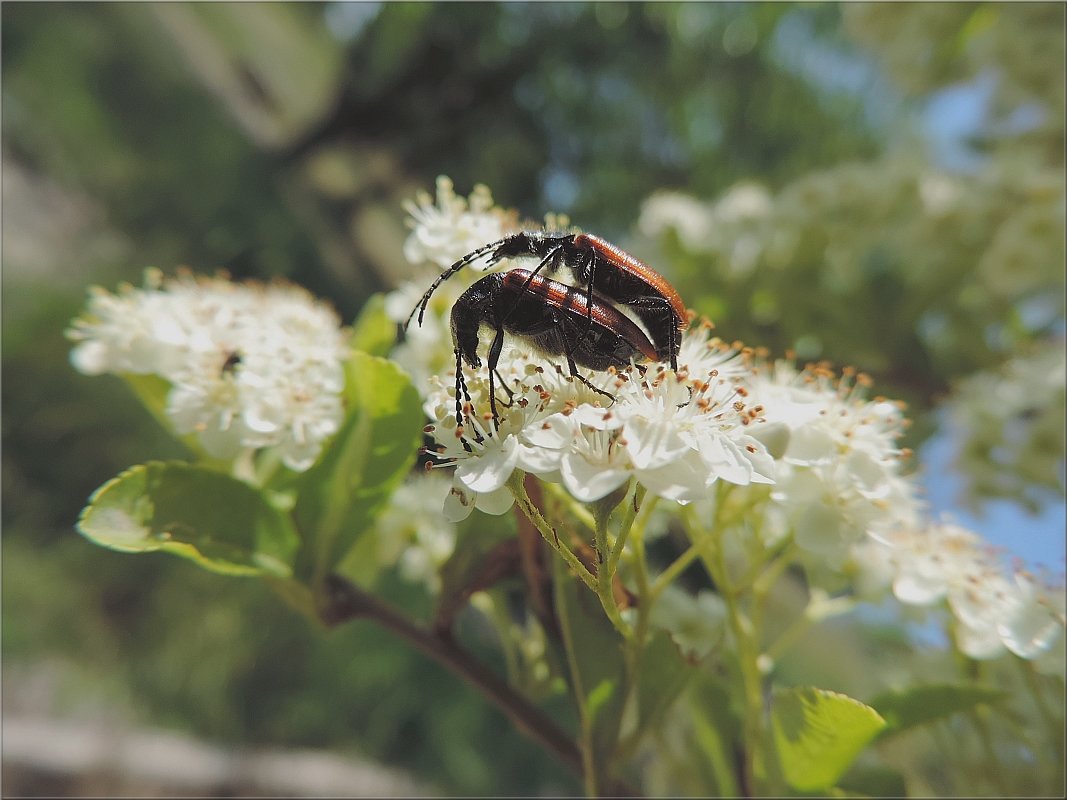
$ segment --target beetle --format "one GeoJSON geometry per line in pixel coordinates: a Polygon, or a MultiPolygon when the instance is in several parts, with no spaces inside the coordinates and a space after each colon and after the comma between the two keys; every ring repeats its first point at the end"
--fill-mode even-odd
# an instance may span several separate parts
{"type": "Polygon", "coordinates": [[[677,358],[683,333],[689,323],[688,313],[679,294],[667,280],[645,263],[600,237],[584,233],[571,234],[543,231],[521,231],[473,250],[444,271],[432,284],[412,311],[405,325],[409,325],[416,312],[421,325],[428,302],[438,286],[464,267],[484,257],[489,266],[506,258],[539,257],[541,262],[530,273],[536,276],[543,271],[552,275],[567,266],[577,284],[586,290],[587,335],[593,331],[594,293],[599,293],[605,300],[629,307],[645,326],[656,351],[655,360],[669,361],[672,368],[677,370],[677,358]]]}
{"type": "Polygon", "coordinates": [[[576,370],[578,366],[599,370],[628,367],[632,361],[658,360],[657,350],[647,335],[612,303],[597,292],[589,293],[523,269],[514,269],[508,272],[487,275],[468,288],[453,305],[450,321],[456,359],[456,418],[459,425],[463,425],[463,402],[469,398],[461,368],[463,361],[477,370],[483,363],[478,355],[479,333],[484,324],[496,332],[487,354],[490,403],[494,424],[499,420],[494,380],[506,333],[520,338],[545,355],[566,357],[570,374],[595,392],[615,400],[614,396],[594,385],[576,370]]]}

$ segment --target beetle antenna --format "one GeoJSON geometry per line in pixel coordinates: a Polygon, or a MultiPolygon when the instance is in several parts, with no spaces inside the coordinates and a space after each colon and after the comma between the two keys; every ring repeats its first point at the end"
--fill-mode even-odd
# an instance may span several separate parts
{"type": "Polygon", "coordinates": [[[442,273],[438,277],[424,294],[409,316],[403,327],[405,331],[418,310],[418,322],[421,327],[424,318],[424,314],[431,296],[442,283],[464,267],[475,261],[484,254],[506,242],[508,238],[504,238],[485,245],[469,253],[459,260],[442,273]]]}

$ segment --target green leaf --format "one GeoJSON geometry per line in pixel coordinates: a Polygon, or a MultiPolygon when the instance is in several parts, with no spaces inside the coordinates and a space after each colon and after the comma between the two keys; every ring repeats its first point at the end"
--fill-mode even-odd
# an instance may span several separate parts
{"type": "Polygon", "coordinates": [[[655,631],[639,655],[639,670],[637,682],[638,729],[644,732],[658,729],[669,708],[697,672],[696,664],[686,659],[666,631],[655,631]]]}
{"type": "Polygon", "coordinates": [[[386,315],[385,308],[384,295],[379,293],[373,295],[367,300],[353,326],[350,343],[353,348],[375,356],[386,357],[397,342],[397,323],[386,315]]]}
{"type": "Polygon", "coordinates": [[[977,684],[944,684],[913,687],[909,689],[881,693],[871,701],[871,705],[885,718],[888,727],[881,733],[884,737],[961,712],[969,711],[982,704],[995,704],[1003,701],[1008,695],[1007,691],[977,684]]]}
{"type": "Polygon", "coordinates": [[[852,796],[873,797],[907,797],[907,784],[903,775],[897,771],[880,765],[856,765],[837,783],[840,789],[852,796]]]}
{"type": "Polygon", "coordinates": [[[730,690],[722,680],[707,670],[692,669],[696,678],[689,686],[684,695],[684,704],[693,732],[691,736],[685,738],[684,753],[672,754],[678,766],[676,791],[687,796],[737,797],[742,794],[737,772],[738,759],[734,747],[741,735],[741,722],[732,708],[730,690]]]}
{"type": "Polygon", "coordinates": [[[830,789],[863,749],[887,724],[875,710],[846,695],[813,688],[793,688],[776,693],[771,714],[772,731],[783,776],[790,786],[802,792],[830,789]]]}
{"type": "Polygon", "coordinates": [[[568,572],[562,559],[554,558],[556,611],[566,648],[571,690],[578,706],[583,735],[583,746],[590,751],[596,775],[596,786],[607,787],[627,694],[623,639],[609,621],[597,597],[568,572]]]}
{"type": "Polygon", "coordinates": [[[166,551],[195,561],[206,569],[228,574],[288,576],[299,545],[298,536],[288,517],[273,507],[259,491],[227,474],[181,462],[154,462],[130,468],[98,489],[80,516],[77,529],[94,543],[123,552],[166,551]]]}
{"type": "Polygon", "coordinates": [[[423,415],[419,398],[406,374],[390,361],[354,350],[346,366],[346,415],[340,431],[327,447],[319,461],[296,481],[297,501],[294,512],[298,527],[309,545],[308,563],[302,563],[299,573],[311,572],[317,581],[334,569],[356,578],[365,578],[367,570],[374,567],[373,542],[364,543],[357,553],[353,550],[367,532],[392,493],[411,468],[422,440],[423,415]],[[350,563],[344,563],[350,552],[357,557],[350,563]]]}

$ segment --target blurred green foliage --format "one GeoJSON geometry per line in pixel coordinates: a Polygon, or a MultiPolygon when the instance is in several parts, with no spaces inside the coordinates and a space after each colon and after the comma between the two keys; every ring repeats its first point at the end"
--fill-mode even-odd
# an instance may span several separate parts
{"type": "MultiPolygon", "coordinates": [[[[837,5],[620,3],[161,4],[4,4],[2,26],[4,202],[3,385],[3,648],[7,664],[57,660],[69,666],[72,693],[62,711],[95,694],[131,712],[218,740],[356,749],[405,767],[442,791],[467,794],[575,792],[576,782],[467,688],[380,631],[360,625],[323,637],[256,584],[222,580],[182,561],[154,555],[129,560],[79,539],[71,526],[91,489],[130,464],[182,454],[113,378],[89,379],[70,370],[62,330],[81,305],[87,283],[137,282],[143,265],[225,268],[240,277],[285,276],[332,300],[350,321],[371,291],[391,285],[398,275],[380,255],[403,235],[399,199],[447,173],[464,192],[475,182],[489,183],[499,201],[537,219],[546,210],[568,213],[582,227],[619,239],[631,229],[645,197],[660,188],[711,198],[744,178],[775,188],[815,170],[877,154],[899,99],[873,78],[872,60],[843,37],[837,5]],[[50,230],[42,186],[78,201],[74,222],[50,230]],[[43,220],[44,236],[9,229],[19,204],[43,220]],[[820,80],[789,54],[827,54],[820,80]],[[324,175],[313,168],[322,153],[340,154],[337,171],[324,175]],[[28,176],[29,193],[9,194],[14,167],[28,176]],[[95,246],[100,229],[115,234],[119,250],[95,246]],[[322,106],[314,118],[300,102],[304,94],[322,106]]],[[[862,305],[874,313],[903,288],[873,262],[862,305]]],[[[414,612],[430,608],[418,589],[385,574],[381,592],[414,612]]],[[[697,263],[678,262],[696,304],[715,292],[697,263]]],[[[779,338],[751,344],[786,345],[820,320],[785,318],[779,338]]],[[[842,655],[860,674],[880,656],[873,650],[842,655]]],[[[495,658],[493,643],[480,640],[475,619],[467,636],[486,658],[495,658]]],[[[894,320],[872,317],[871,337],[894,320]]],[[[834,354],[855,355],[847,341],[834,354]]]]}

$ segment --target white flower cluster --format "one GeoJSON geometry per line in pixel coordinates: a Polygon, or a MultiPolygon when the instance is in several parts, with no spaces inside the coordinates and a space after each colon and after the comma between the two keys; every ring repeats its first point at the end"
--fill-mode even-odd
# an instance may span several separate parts
{"type": "Polygon", "coordinates": [[[276,447],[285,466],[300,471],[313,465],[326,439],[338,430],[343,416],[341,394],[344,384],[345,337],[335,312],[298,287],[277,283],[268,285],[238,284],[222,278],[197,278],[184,273],[170,279],[150,268],[141,289],[125,284],[114,294],[94,287],[86,311],[72,323],[67,336],[77,343],[70,354],[73,366],[85,374],[122,373],[158,375],[170,384],[166,412],[178,434],[195,433],[206,452],[217,458],[234,458],[241,450],[276,447]]]}
{"type": "Polygon", "coordinates": [[[867,534],[915,523],[921,513],[914,481],[904,474],[906,453],[897,443],[906,426],[902,405],[880,398],[870,400],[865,395],[869,380],[849,369],[839,378],[825,365],[810,365],[801,371],[785,360],[771,364],[758,365],[749,382],[752,397],[764,405],[767,424],[757,432],[779,460],[777,482],[771,494],[773,504],[768,510],[764,537],[775,540],[791,532],[797,544],[812,557],[836,570],[845,564],[853,546],[864,541],[867,534]]]}
{"type": "MultiPolygon", "coordinates": [[[[517,469],[563,485],[580,502],[596,502],[636,478],[653,495],[682,504],[713,502],[710,487],[719,482],[768,489],[755,493],[747,524],[769,543],[792,537],[817,582],[819,570],[852,575],[858,587],[893,588],[900,602],[925,605],[946,599],[957,617],[960,649],[976,657],[990,657],[1007,649],[1029,659],[1047,650],[1062,626],[1062,589],[1043,587],[1023,572],[1006,580],[973,537],[950,558],[938,552],[967,538],[926,523],[916,483],[905,471],[909,453],[898,445],[906,424],[901,403],[867,397],[868,379],[850,369],[838,376],[819,363],[803,369],[712,338],[709,326],[694,326],[683,336],[677,373],[659,364],[583,375],[612,402],[518,339],[509,339],[497,365],[497,420],[492,417],[487,371],[462,368],[468,394],[456,404],[456,365],[446,318],[451,305],[470,281],[457,278],[443,285],[428,309],[422,334],[412,325],[406,355],[424,400],[437,466],[455,467],[444,516],[458,522],[476,509],[500,515],[513,506],[507,482],[517,469]]],[[[646,207],[646,223],[652,227],[675,220],[687,235],[723,242],[723,229],[751,232],[728,240],[736,269],[744,272],[750,254],[765,258],[776,239],[754,235],[773,214],[770,196],[757,187],[744,185],[712,207],[676,198],[646,207]]],[[[413,242],[446,241],[447,218],[472,214],[476,203],[452,199],[450,184],[441,183],[437,206],[413,207],[413,242]],[[442,225],[433,239],[420,225],[442,225]]],[[[907,191],[921,193],[933,216],[961,200],[956,184],[929,178],[921,185],[909,174],[907,191]]],[[[485,241],[470,240],[462,230],[452,252],[435,261],[441,268],[509,230],[485,224],[485,241]]],[[[421,296],[424,286],[406,287],[386,300],[391,318],[403,322],[421,296]]],[[[505,216],[490,207],[487,192],[477,207],[492,220],[505,216]]]]}
{"type": "MultiPolygon", "coordinates": [[[[645,237],[653,239],[669,228],[675,230],[683,245],[692,250],[717,253],[719,262],[736,278],[741,278],[753,271],[774,238],[767,222],[774,208],[772,196],[764,187],[754,183],[742,183],[733,187],[715,203],[705,203],[686,195],[674,192],[659,192],[644,202],[638,228],[645,237]]],[[[793,241],[786,239],[781,243],[790,247],[793,241]]]]}
{"type": "Polygon", "coordinates": [[[976,534],[954,525],[927,523],[914,480],[904,473],[907,453],[896,444],[905,427],[901,404],[864,397],[865,379],[848,371],[838,380],[821,364],[799,371],[781,360],[768,369],[760,369],[750,382],[752,395],[766,405],[765,424],[759,434],[777,458],[777,478],[765,517],[769,538],[791,534],[811,564],[838,570],[853,569],[860,594],[874,595],[888,586],[901,603],[924,606],[946,602],[954,618],[957,647],[972,658],[994,658],[1007,650],[1030,660],[1045,653],[1064,629],[1063,582],[1042,584],[1021,569],[1007,578],[990,546],[976,534]]]}
{"type": "Polygon", "coordinates": [[[1067,356],[1062,339],[1044,343],[1029,354],[1012,359],[997,370],[973,374],[962,383],[950,407],[952,421],[960,430],[961,450],[955,463],[970,479],[969,491],[977,498],[1009,497],[1037,509],[1044,498],[1037,490],[1059,494],[1063,493],[1065,445],[1064,417],[1067,412],[1067,356]]]}
{"type": "Polygon", "coordinates": [[[739,353],[711,338],[703,326],[685,337],[678,374],[653,365],[643,375],[636,369],[588,374],[591,383],[616,397],[613,403],[538,354],[515,347],[502,358],[497,370],[506,384],[496,390],[509,396],[506,408],[498,399],[499,425],[494,425],[490,412],[489,381],[485,374],[464,369],[470,400],[464,411],[467,425],[457,426],[454,381],[435,380],[423,406],[435,423],[428,428],[437,443],[435,455],[442,464],[456,464],[454,487],[445,511],[453,519],[463,518],[474,506],[491,513],[504,513],[512,503],[504,484],[516,468],[564,485],[575,498],[586,503],[600,499],[624,485],[633,476],[655,495],[685,504],[703,496],[717,479],[740,485],[773,482],[774,464],[764,445],[751,432],[760,422],[761,408],[747,404],[738,385],[745,368],[739,353]]]}
{"type": "MultiPolygon", "coordinates": [[[[744,282],[756,271],[781,284],[779,291],[788,291],[791,281],[814,281],[835,293],[849,293],[869,277],[859,266],[878,253],[892,257],[889,262],[912,292],[922,297],[927,292],[933,306],[942,299],[945,274],[958,274],[973,314],[986,296],[1008,301],[1025,300],[1053,287],[1063,294],[1065,181],[1062,172],[1033,161],[998,163],[979,176],[948,175],[910,157],[895,156],[871,162],[844,164],[800,178],[773,195],[758,185],[741,182],[711,204],[677,193],[655,193],[644,203],[638,227],[642,235],[653,241],[672,230],[684,249],[709,260],[723,282],[744,282]]],[[[779,311],[756,304],[751,313],[774,320],[779,311]]]]}
{"type": "Polygon", "coordinates": [[[975,659],[995,658],[1007,650],[1022,658],[1034,659],[1046,652],[1062,633],[1065,625],[1063,582],[1040,581],[1032,573],[1019,569],[1007,576],[997,555],[981,537],[952,523],[938,523],[919,528],[897,528],[871,540],[857,555],[862,567],[890,584],[895,597],[905,604],[927,606],[945,602],[953,615],[956,643],[962,652],[975,659]]]}

